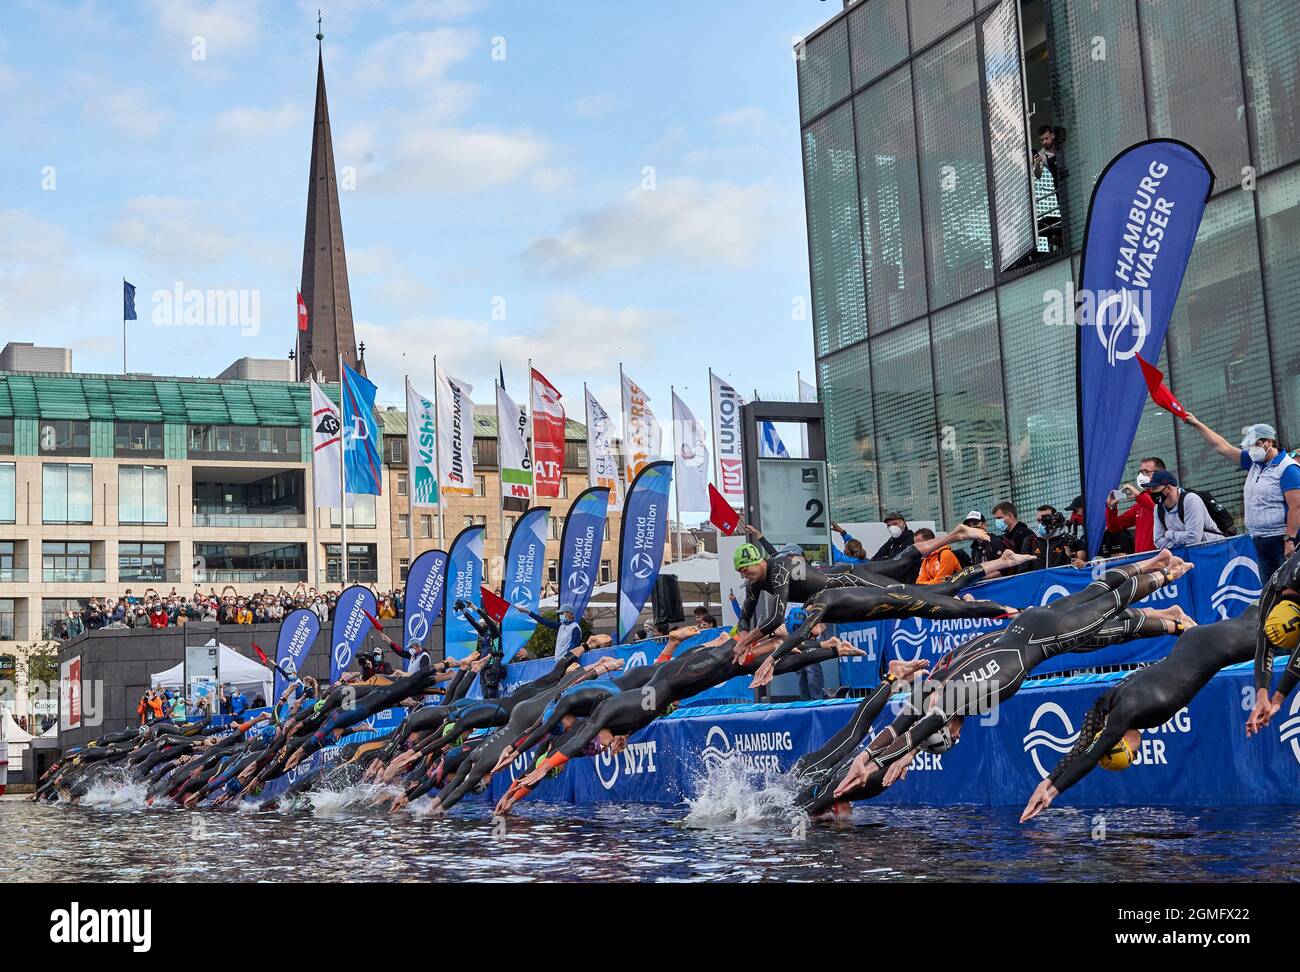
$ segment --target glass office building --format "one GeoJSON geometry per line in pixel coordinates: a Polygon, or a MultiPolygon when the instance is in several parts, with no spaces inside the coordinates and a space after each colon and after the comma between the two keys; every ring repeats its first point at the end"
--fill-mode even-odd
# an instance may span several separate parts
{"type": "MultiPolygon", "coordinates": [[[[1194,145],[1217,174],[1159,364],[1188,409],[1232,441],[1252,422],[1274,422],[1289,449],[1300,445],[1300,105],[1300,19],[1291,0],[856,0],[796,47],[815,344],[820,396],[826,411],[833,505],[838,520],[877,520],[890,509],[948,525],[1007,498],[1026,511],[1046,502],[1063,508],[1079,491],[1075,385],[1076,333],[1069,310],[1090,192],[1104,165],[1124,147],[1149,137],[1170,136],[1194,145]],[[1050,128],[1062,147],[1053,164],[1034,163],[1042,126],[1050,128]]],[[[1195,431],[1148,404],[1131,456],[1159,455],[1193,487],[1207,489],[1240,514],[1241,472],[1209,450],[1195,431]]]]}

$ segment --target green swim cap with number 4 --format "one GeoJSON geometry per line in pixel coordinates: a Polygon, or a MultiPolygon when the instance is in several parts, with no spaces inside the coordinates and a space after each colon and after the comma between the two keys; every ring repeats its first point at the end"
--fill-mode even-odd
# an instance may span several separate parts
{"type": "Polygon", "coordinates": [[[754,565],[764,560],[762,553],[757,546],[751,543],[745,543],[736,550],[733,559],[734,568],[738,571],[748,566],[754,565]]]}

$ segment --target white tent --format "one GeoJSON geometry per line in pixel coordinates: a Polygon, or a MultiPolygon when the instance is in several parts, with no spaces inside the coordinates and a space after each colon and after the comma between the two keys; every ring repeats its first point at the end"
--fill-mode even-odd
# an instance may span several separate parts
{"type": "Polygon", "coordinates": [[[30,742],[33,737],[19,726],[10,712],[6,711],[0,714],[0,739],[7,743],[8,757],[8,769],[13,778],[21,778],[25,753],[30,747],[30,742]]]}
{"type": "MultiPolygon", "coordinates": [[[[272,670],[240,654],[233,649],[212,639],[206,646],[218,645],[218,680],[222,687],[231,683],[251,699],[257,694],[269,701],[272,693],[273,679],[272,670]]],[[[183,690],[184,666],[183,662],[163,672],[151,675],[151,685],[155,688],[183,690]]]]}

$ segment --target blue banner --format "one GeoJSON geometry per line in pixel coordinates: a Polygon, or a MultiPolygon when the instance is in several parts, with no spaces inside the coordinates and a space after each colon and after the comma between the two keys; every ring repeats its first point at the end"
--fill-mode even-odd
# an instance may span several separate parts
{"type": "Polygon", "coordinates": [[[672,481],[673,461],[658,461],[646,465],[638,474],[627,491],[621,525],[617,587],[617,643],[622,644],[629,635],[653,589],[661,568],[670,519],[668,496],[672,481]]]}
{"type": "Polygon", "coordinates": [[[1105,500],[1121,482],[1148,392],[1137,356],[1157,365],[1166,331],[1215,176],[1203,156],[1189,145],[1171,139],[1152,139],[1127,148],[1106,166],[1093,190],[1085,232],[1077,295],[1079,314],[1077,367],[1080,458],[1089,555],[1096,553],[1105,529],[1105,500]]]}
{"type": "MultiPolygon", "coordinates": [[[[297,609],[285,616],[279,629],[275,659],[276,665],[290,677],[296,677],[320,631],[320,621],[314,611],[307,609],[297,609]]],[[[276,706],[287,684],[285,677],[277,670],[275,675],[273,695],[269,702],[276,706]]]]}
{"type": "Polygon", "coordinates": [[[560,545],[559,604],[571,604],[576,619],[582,618],[599,575],[599,568],[606,527],[610,491],[608,487],[592,487],[583,492],[572,504],[566,516],[560,545]]]}
{"type": "Polygon", "coordinates": [[[506,611],[502,624],[502,647],[505,660],[513,659],[531,637],[537,623],[527,612],[536,612],[539,606],[546,565],[546,548],[549,507],[536,507],[528,510],[517,520],[509,538],[504,565],[503,595],[512,607],[506,611]]]}
{"type": "Polygon", "coordinates": [[[342,442],[346,493],[377,494],[382,492],[382,459],[380,454],[382,445],[375,414],[376,386],[344,364],[341,397],[343,432],[342,442]]]}
{"type": "Polygon", "coordinates": [[[426,651],[430,649],[429,637],[434,624],[443,611],[443,590],[447,572],[448,555],[442,550],[431,550],[420,554],[408,568],[404,599],[403,647],[409,649],[415,643],[426,651]]]}
{"type": "MultiPolygon", "coordinates": [[[[1137,604],[1158,607],[1179,605],[1200,624],[1237,616],[1259,597],[1262,587],[1250,537],[1235,537],[1175,550],[1195,568],[1172,584],[1167,585],[1137,604]]],[[[837,625],[837,635],[867,652],[867,656],[840,660],[840,684],[856,688],[875,686],[882,668],[890,660],[930,659],[933,663],[974,636],[1006,627],[1006,619],[911,619],[837,625]]],[[[1092,581],[1095,568],[1063,568],[1031,572],[971,586],[962,593],[1024,609],[1046,604],[1068,594],[1078,593],[1092,581]]],[[[1173,637],[1140,639],[1091,652],[1062,654],[1046,661],[1034,671],[1036,675],[1109,665],[1148,662],[1164,656],[1173,645],[1173,637]]],[[[1150,557],[1149,553],[1106,561],[1105,566],[1113,566],[1150,557]]]]}
{"type": "Polygon", "coordinates": [[[465,528],[455,538],[448,553],[447,576],[443,589],[443,610],[444,656],[450,658],[463,658],[475,650],[478,638],[477,632],[454,606],[457,601],[466,601],[481,607],[482,596],[480,590],[483,572],[484,526],[478,525],[465,528]]]}
{"type": "Polygon", "coordinates": [[[354,585],[341,592],[335,604],[332,629],[331,684],[337,681],[350,665],[357,650],[371,629],[371,623],[366,614],[377,615],[376,597],[368,588],[358,585],[354,585]]]}

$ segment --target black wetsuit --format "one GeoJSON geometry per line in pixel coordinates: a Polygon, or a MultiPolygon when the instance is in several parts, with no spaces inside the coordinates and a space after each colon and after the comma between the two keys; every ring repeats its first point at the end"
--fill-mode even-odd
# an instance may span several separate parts
{"type": "Polygon", "coordinates": [[[1168,656],[1128,676],[1097,699],[1084,718],[1077,742],[1048,777],[1058,792],[1062,792],[1079,781],[1116,745],[1128,730],[1157,728],[1172,719],[1224,667],[1250,660],[1253,654],[1260,610],[1253,606],[1239,617],[1193,628],[1181,636],[1168,656]]]}
{"type": "MultiPolygon", "coordinates": [[[[1255,661],[1255,685],[1257,690],[1270,688],[1273,680],[1273,660],[1277,647],[1272,644],[1265,633],[1264,626],[1270,612],[1283,600],[1300,601],[1300,551],[1296,551],[1268,580],[1261,596],[1256,640],[1255,661]]],[[[1292,653],[1288,663],[1279,681],[1277,690],[1285,699],[1300,680],[1300,650],[1292,653]]]]}

